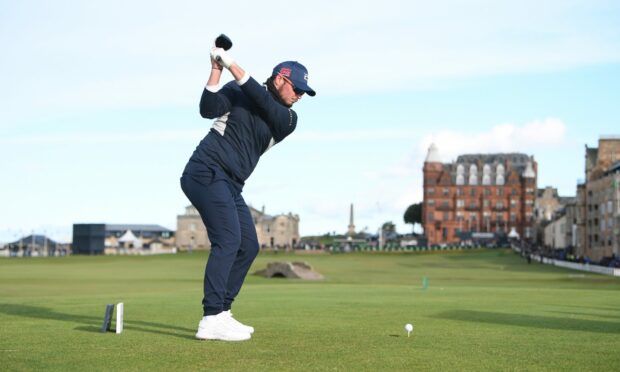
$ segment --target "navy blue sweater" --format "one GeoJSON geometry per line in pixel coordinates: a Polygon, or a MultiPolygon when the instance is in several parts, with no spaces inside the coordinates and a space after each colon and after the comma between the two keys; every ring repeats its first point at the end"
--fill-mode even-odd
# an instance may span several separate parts
{"type": "Polygon", "coordinates": [[[189,161],[184,173],[200,177],[203,172],[208,172],[208,166],[215,164],[222,168],[232,180],[242,186],[256,166],[261,155],[275,144],[281,141],[295,129],[297,121],[297,114],[291,109],[282,104],[263,86],[250,77],[248,81],[240,86],[234,81],[228,82],[216,94],[204,88],[200,102],[200,113],[203,118],[215,119],[212,128],[204,139],[200,142],[189,161]]]}

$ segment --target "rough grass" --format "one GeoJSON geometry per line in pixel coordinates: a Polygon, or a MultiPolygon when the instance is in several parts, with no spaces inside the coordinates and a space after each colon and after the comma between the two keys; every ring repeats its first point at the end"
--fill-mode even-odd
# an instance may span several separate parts
{"type": "Polygon", "coordinates": [[[530,265],[507,250],[484,250],[480,251],[432,254],[415,253],[324,255],[259,255],[251,271],[263,268],[268,261],[302,260],[310,263],[327,278],[319,283],[249,276],[233,309],[236,318],[257,328],[251,341],[236,343],[196,341],[193,337],[201,312],[202,277],[207,254],[201,253],[145,257],[77,257],[0,260],[0,361],[3,370],[272,370],[580,370],[615,370],[620,364],[620,279],[611,277],[575,272],[534,263],[530,265]],[[106,303],[125,302],[125,331],[121,335],[99,333],[106,303]],[[412,323],[416,329],[408,339],[404,324],[412,323]],[[422,278],[427,277],[431,286],[423,290],[422,278]]]}

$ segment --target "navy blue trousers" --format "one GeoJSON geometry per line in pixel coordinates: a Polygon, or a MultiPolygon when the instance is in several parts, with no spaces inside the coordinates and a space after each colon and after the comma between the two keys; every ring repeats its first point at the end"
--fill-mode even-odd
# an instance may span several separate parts
{"type": "Polygon", "coordinates": [[[259,247],[255,227],[249,209],[241,195],[240,188],[218,166],[210,166],[210,172],[203,173],[198,176],[185,174],[181,178],[181,188],[190,201],[197,209],[207,229],[208,236],[211,243],[211,251],[206,265],[204,279],[203,315],[214,315],[230,309],[233,301],[239,292],[250,267],[258,253],[259,247]]]}

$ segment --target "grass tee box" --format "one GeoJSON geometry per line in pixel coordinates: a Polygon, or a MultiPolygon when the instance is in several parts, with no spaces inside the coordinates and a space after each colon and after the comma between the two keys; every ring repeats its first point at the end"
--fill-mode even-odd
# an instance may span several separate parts
{"type": "Polygon", "coordinates": [[[201,315],[202,277],[207,255],[202,253],[141,257],[77,257],[0,260],[0,359],[4,370],[423,370],[613,370],[620,365],[620,279],[526,262],[507,250],[486,250],[459,253],[354,254],[317,256],[260,255],[250,272],[264,268],[268,262],[304,260],[325,277],[322,281],[275,279],[249,276],[233,309],[235,317],[257,329],[250,341],[238,343],[202,342],[193,339],[201,315]],[[124,302],[124,330],[122,334],[100,332],[106,304],[124,302]],[[414,330],[409,338],[404,327],[410,323],[414,330]]]}

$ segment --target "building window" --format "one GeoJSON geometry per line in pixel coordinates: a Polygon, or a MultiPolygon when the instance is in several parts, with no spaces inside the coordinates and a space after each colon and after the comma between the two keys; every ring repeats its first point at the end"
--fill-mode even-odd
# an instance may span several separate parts
{"type": "Polygon", "coordinates": [[[486,175],[490,175],[491,171],[491,168],[489,164],[485,164],[483,167],[483,174],[486,175]]]}
{"type": "Polygon", "coordinates": [[[457,196],[463,196],[464,194],[463,189],[462,187],[458,187],[456,192],[457,194],[457,196]]]}
{"type": "Polygon", "coordinates": [[[428,199],[428,204],[429,206],[433,206],[435,205],[435,201],[434,199],[430,199],[429,201],[428,199]]]}
{"type": "Polygon", "coordinates": [[[503,188],[497,188],[496,193],[497,196],[503,196],[504,194],[504,192],[503,188]]]}
{"type": "Polygon", "coordinates": [[[477,175],[477,166],[475,164],[471,164],[470,167],[469,173],[475,175],[477,175]]]}
{"type": "Polygon", "coordinates": [[[190,224],[189,225],[189,231],[195,231],[196,229],[196,224],[192,223],[190,224]]]}
{"type": "Polygon", "coordinates": [[[477,185],[477,178],[476,174],[471,174],[469,178],[469,184],[472,185],[477,185]]]}
{"type": "Polygon", "coordinates": [[[427,188],[427,195],[431,195],[434,194],[435,190],[434,188],[427,188]]]}
{"type": "Polygon", "coordinates": [[[449,196],[449,188],[443,188],[443,196],[449,196]]]}
{"type": "Polygon", "coordinates": [[[511,222],[515,223],[517,219],[516,216],[516,214],[515,213],[511,213],[510,216],[510,222],[511,222]]]}
{"type": "Polygon", "coordinates": [[[600,214],[603,215],[605,214],[605,203],[602,203],[600,206],[600,214]]]}
{"type": "Polygon", "coordinates": [[[503,201],[497,201],[496,204],[496,208],[498,209],[502,209],[504,208],[503,201]]]}
{"type": "Polygon", "coordinates": [[[448,212],[444,212],[443,215],[443,221],[449,221],[449,214],[448,212]]]}
{"type": "Polygon", "coordinates": [[[607,212],[608,214],[612,214],[613,212],[613,203],[610,199],[607,203],[607,212]]]}
{"type": "Polygon", "coordinates": [[[456,206],[460,208],[464,207],[465,203],[463,199],[457,199],[456,204],[456,206]]]}
{"type": "Polygon", "coordinates": [[[433,222],[434,220],[434,215],[433,213],[429,213],[428,216],[428,220],[429,222],[433,222]]]}
{"type": "Polygon", "coordinates": [[[512,189],[511,194],[513,195],[517,195],[517,189],[513,188],[512,189]]]}
{"type": "Polygon", "coordinates": [[[483,207],[488,208],[490,204],[490,201],[485,199],[484,201],[483,199],[483,207]]]}
{"type": "Polygon", "coordinates": [[[442,207],[445,208],[449,208],[449,201],[444,200],[443,202],[442,200],[442,207]]]}
{"type": "Polygon", "coordinates": [[[490,196],[491,194],[491,190],[489,188],[485,188],[484,191],[484,195],[486,196],[490,196]]]}
{"type": "Polygon", "coordinates": [[[516,207],[517,203],[518,203],[516,199],[511,199],[510,203],[512,208],[516,207]]]}
{"type": "Polygon", "coordinates": [[[476,190],[473,188],[471,188],[470,191],[470,195],[471,197],[475,197],[476,195],[476,190]]]}
{"type": "Polygon", "coordinates": [[[504,166],[502,164],[498,164],[496,168],[496,173],[499,175],[504,175],[505,171],[504,166]]]}
{"type": "Polygon", "coordinates": [[[491,179],[490,175],[486,174],[484,174],[483,177],[482,185],[490,185],[491,183],[491,179]]]}
{"type": "Polygon", "coordinates": [[[505,179],[503,175],[499,175],[499,173],[496,177],[496,185],[504,185],[505,183],[505,179]]]}
{"type": "Polygon", "coordinates": [[[464,179],[464,175],[460,174],[459,173],[456,177],[456,185],[464,185],[465,183],[464,179]]]}

